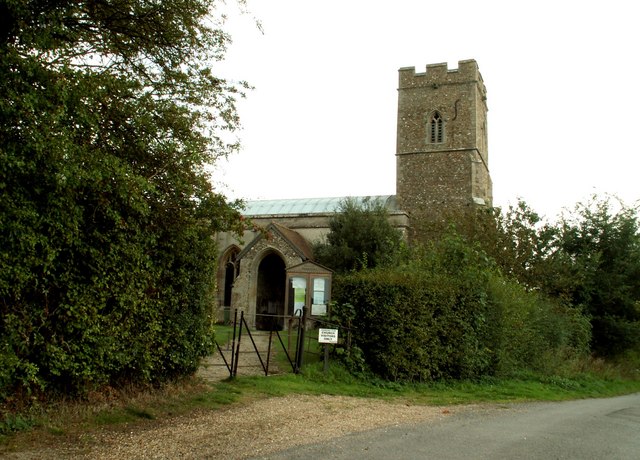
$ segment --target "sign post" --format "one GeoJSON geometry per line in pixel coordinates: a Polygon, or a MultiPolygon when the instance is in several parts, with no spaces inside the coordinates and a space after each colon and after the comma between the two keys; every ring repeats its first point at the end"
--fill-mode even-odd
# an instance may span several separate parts
{"type": "Polygon", "coordinates": [[[338,329],[319,328],[318,342],[326,344],[338,344],[338,329]]]}
{"type": "Polygon", "coordinates": [[[324,344],[324,365],[323,370],[325,373],[328,371],[329,349],[329,344],[338,344],[338,329],[332,329],[320,328],[318,334],[318,343],[324,344]]]}

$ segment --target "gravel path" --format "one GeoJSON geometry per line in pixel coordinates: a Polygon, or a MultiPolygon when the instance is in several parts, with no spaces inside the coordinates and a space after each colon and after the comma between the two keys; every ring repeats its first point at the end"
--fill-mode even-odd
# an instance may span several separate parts
{"type": "Polygon", "coordinates": [[[373,399],[336,396],[307,396],[295,395],[255,401],[246,405],[234,407],[219,411],[204,411],[184,416],[137,425],[129,431],[106,430],[89,434],[75,445],[60,446],[54,449],[9,454],[6,458],[21,459],[194,459],[237,459],[256,458],[296,446],[319,442],[336,437],[381,427],[434,420],[464,408],[447,409],[442,407],[412,406],[400,403],[390,403],[373,399]]]}
{"type": "MultiPolygon", "coordinates": [[[[323,441],[336,437],[377,428],[437,419],[464,408],[449,409],[440,407],[414,406],[396,402],[391,403],[374,399],[334,396],[291,395],[283,397],[265,399],[214,411],[198,411],[188,415],[140,423],[130,427],[109,428],[88,433],[74,443],[30,451],[6,454],[6,458],[19,459],[209,459],[235,459],[256,458],[293,447],[323,441]]],[[[216,382],[228,377],[229,373],[218,353],[204,360],[198,375],[207,381],[216,382]]],[[[241,343],[241,360],[238,375],[250,375],[263,374],[263,370],[248,338],[241,343]]],[[[269,335],[259,335],[254,338],[261,353],[265,358],[269,335]]],[[[279,372],[272,360],[270,364],[270,374],[279,372]]]]}

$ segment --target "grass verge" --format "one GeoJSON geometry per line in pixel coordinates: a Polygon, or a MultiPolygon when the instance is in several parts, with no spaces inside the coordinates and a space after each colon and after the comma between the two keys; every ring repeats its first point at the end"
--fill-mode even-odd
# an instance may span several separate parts
{"type": "Polygon", "coordinates": [[[322,394],[389,399],[401,399],[409,403],[429,405],[541,401],[554,401],[612,396],[640,392],[640,380],[632,380],[621,378],[602,378],[588,374],[582,374],[571,378],[555,376],[538,376],[531,374],[516,378],[504,379],[489,377],[474,381],[447,381],[405,384],[385,381],[373,378],[369,379],[358,379],[347,373],[341,366],[333,365],[326,374],[322,371],[322,363],[315,363],[305,366],[302,376],[290,374],[280,376],[239,378],[224,384],[226,388],[233,388],[242,394],[257,397],[271,397],[292,394],[322,394]]]}
{"type": "Polygon", "coordinates": [[[119,430],[150,427],[151,424],[169,422],[173,417],[186,416],[196,411],[215,410],[262,398],[299,394],[316,395],[322,394],[400,400],[409,404],[440,405],[549,401],[612,396],[640,392],[640,379],[623,377],[609,368],[578,373],[571,377],[524,374],[516,378],[504,379],[489,377],[474,381],[452,381],[406,384],[395,383],[372,378],[356,378],[339,365],[332,362],[327,372],[323,372],[323,363],[309,360],[301,375],[288,374],[266,377],[243,377],[214,384],[206,384],[192,377],[156,388],[128,388],[116,390],[110,388],[88,395],[85,401],[61,401],[33,407],[28,413],[6,416],[4,421],[0,420],[0,453],[38,447],[50,447],[60,443],[83,442],[93,431],[102,429],[119,430]]]}

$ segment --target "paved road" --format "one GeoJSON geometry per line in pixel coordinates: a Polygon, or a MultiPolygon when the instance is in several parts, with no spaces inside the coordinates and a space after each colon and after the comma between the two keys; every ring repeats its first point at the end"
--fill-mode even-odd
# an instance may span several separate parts
{"type": "Polygon", "coordinates": [[[461,459],[640,459],[640,393],[621,397],[553,403],[541,403],[495,406],[474,411],[467,411],[432,422],[388,428],[338,438],[326,443],[295,448],[267,457],[274,459],[461,459]]]}

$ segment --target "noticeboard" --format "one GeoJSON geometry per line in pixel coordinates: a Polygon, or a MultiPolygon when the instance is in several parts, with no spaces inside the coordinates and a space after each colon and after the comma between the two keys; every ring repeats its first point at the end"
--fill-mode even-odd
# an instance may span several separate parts
{"type": "Polygon", "coordinates": [[[289,267],[287,269],[285,304],[289,315],[300,316],[304,307],[307,307],[306,313],[312,316],[329,316],[330,312],[331,283],[332,279],[332,271],[324,266],[308,260],[297,265],[289,267]]]}

